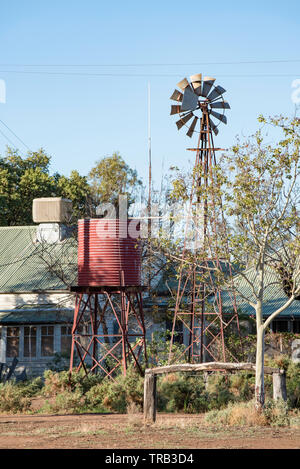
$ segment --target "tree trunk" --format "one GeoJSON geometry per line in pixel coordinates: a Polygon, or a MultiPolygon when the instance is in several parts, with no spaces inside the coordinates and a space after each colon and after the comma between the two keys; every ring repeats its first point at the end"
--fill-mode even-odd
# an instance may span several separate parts
{"type": "Polygon", "coordinates": [[[264,328],[261,323],[257,328],[257,337],[256,360],[256,368],[255,391],[255,401],[256,409],[260,411],[263,408],[265,399],[264,382],[264,328]]]}

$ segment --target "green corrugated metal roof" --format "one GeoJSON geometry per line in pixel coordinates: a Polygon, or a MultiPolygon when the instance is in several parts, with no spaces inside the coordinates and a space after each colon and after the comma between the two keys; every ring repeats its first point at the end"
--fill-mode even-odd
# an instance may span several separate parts
{"type": "Polygon", "coordinates": [[[0,325],[26,324],[32,324],[55,323],[67,323],[72,321],[74,313],[74,310],[60,309],[54,307],[51,309],[47,309],[45,310],[41,308],[20,310],[0,311],[0,325]]]}
{"type": "MultiPolygon", "coordinates": [[[[280,278],[277,272],[269,267],[265,270],[265,284],[263,308],[263,316],[268,316],[283,305],[288,299],[287,295],[284,293],[280,278]]],[[[234,278],[234,282],[239,292],[245,297],[251,301],[255,302],[251,287],[247,282],[244,277],[240,275],[236,275],[234,278]]],[[[300,317],[300,300],[295,300],[288,308],[281,313],[278,317],[300,317]]],[[[248,315],[251,315],[255,313],[254,309],[250,306],[242,296],[237,294],[236,298],[238,307],[241,312],[248,315]]],[[[246,272],[248,278],[253,284],[258,286],[258,279],[254,268],[249,268],[246,272]]],[[[232,307],[232,295],[231,297],[227,291],[222,294],[223,305],[226,307],[232,307]]]]}
{"type": "Polygon", "coordinates": [[[45,245],[35,242],[36,226],[13,227],[0,227],[0,293],[10,293],[52,290],[67,290],[69,284],[77,283],[77,246],[74,238],[69,238],[59,243],[45,245]]]}

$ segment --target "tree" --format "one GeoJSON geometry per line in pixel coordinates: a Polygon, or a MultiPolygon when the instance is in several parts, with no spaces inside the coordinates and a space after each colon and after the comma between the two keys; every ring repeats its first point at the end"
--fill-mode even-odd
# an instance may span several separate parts
{"type": "Polygon", "coordinates": [[[232,153],[223,157],[223,192],[226,201],[225,212],[231,225],[228,242],[232,264],[238,274],[234,284],[236,292],[255,310],[257,339],[256,350],[256,382],[255,386],[256,408],[261,409],[264,404],[264,335],[271,322],[294,301],[300,293],[300,264],[299,219],[298,215],[299,203],[299,177],[300,123],[298,119],[291,120],[282,117],[266,119],[260,116],[259,121],[263,124],[263,128],[244,143],[238,143],[232,149],[232,153]],[[269,288],[278,288],[285,292],[286,297],[264,321],[263,312],[269,288]],[[275,133],[272,138],[275,144],[265,143],[266,139],[270,140],[270,134],[263,135],[264,126],[275,133]]]}
{"type": "MultiPolygon", "coordinates": [[[[257,342],[256,347],[256,383],[255,387],[256,407],[260,410],[264,404],[264,335],[270,324],[280,313],[288,308],[300,296],[300,280],[299,201],[300,121],[296,119],[290,120],[282,117],[266,119],[259,117],[262,128],[245,142],[234,145],[231,152],[222,156],[220,162],[212,167],[206,184],[197,187],[199,199],[208,201],[205,213],[209,235],[203,237],[203,241],[198,248],[186,251],[185,262],[179,266],[187,273],[194,265],[203,283],[209,288],[208,280],[212,273],[216,285],[224,291],[234,293],[243,301],[252,307],[256,317],[257,342]],[[229,283],[228,269],[222,270],[216,265],[204,265],[200,260],[207,257],[212,259],[215,255],[231,268],[234,276],[229,283]],[[263,317],[264,307],[271,304],[270,297],[276,288],[281,294],[282,302],[274,306],[272,313],[264,321],[263,317]]],[[[171,195],[175,200],[187,201],[191,192],[191,175],[177,170],[171,195]]],[[[179,261],[185,238],[182,231],[177,244],[172,242],[166,253],[174,262],[179,261]]],[[[193,231],[201,232],[201,223],[193,206],[191,216],[193,231]]],[[[202,167],[194,167],[195,181],[202,173],[202,167]]]]}
{"type": "Polygon", "coordinates": [[[49,170],[51,158],[41,149],[36,152],[28,152],[27,157],[23,158],[19,155],[17,151],[7,147],[6,157],[0,157],[0,225],[26,225],[32,223],[32,202],[34,198],[45,197],[66,197],[72,200],[74,212],[75,217],[82,216],[86,213],[90,190],[86,177],[82,176],[76,171],[72,171],[71,176],[68,178],[57,173],[51,175],[49,170]]]}
{"type": "Polygon", "coordinates": [[[128,205],[134,202],[138,190],[142,185],[142,181],[138,178],[137,171],[132,169],[128,166],[117,151],[110,156],[104,158],[98,161],[95,167],[92,168],[89,174],[89,180],[91,181],[92,193],[96,204],[112,203],[117,208],[120,195],[127,196],[128,205]]]}

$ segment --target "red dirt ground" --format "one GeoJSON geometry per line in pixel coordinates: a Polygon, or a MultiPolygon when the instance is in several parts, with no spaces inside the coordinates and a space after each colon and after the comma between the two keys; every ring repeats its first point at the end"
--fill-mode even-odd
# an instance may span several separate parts
{"type": "Polygon", "coordinates": [[[130,414],[126,415],[114,414],[47,415],[24,415],[0,414],[0,449],[165,449],[300,449],[300,429],[287,427],[278,428],[266,427],[218,427],[207,425],[203,419],[203,415],[179,414],[158,414],[156,423],[152,425],[144,425],[142,414],[130,414]]]}

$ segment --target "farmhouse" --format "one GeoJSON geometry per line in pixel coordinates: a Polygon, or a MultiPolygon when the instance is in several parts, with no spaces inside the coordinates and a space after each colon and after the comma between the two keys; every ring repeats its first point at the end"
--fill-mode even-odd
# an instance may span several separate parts
{"type": "MultiPolygon", "coordinates": [[[[288,299],[288,292],[284,285],[282,278],[276,270],[267,265],[265,275],[265,283],[266,287],[264,291],[263,318],[265,319],[278,309],[283,306],[288,299]]],[[[240,315],[247,318],[255,315],[255,311],[246,300],[255,301],[253,294],[252,287],[258,292],[258,279],[254,268],[250,267],[247,271],[247,281],[244,276],[238,275],[234,276],[234,282],[238,292],[236,297],[238,310],[240,315]]],[[[300,334],[300,297],[298,297],[287,309],[283,311],[271,322],[270,327],[271,331],[275,333],[288,332],[296,334],[300,334]]],[[[224,307],[230,307],[231,297],[227,294],[223,292],[223,301],[224,307]]]]}

